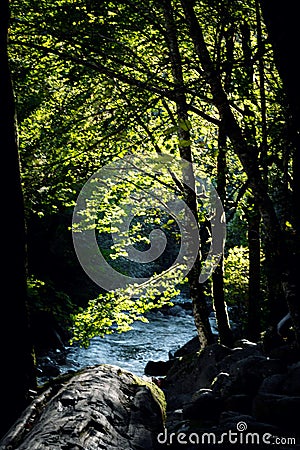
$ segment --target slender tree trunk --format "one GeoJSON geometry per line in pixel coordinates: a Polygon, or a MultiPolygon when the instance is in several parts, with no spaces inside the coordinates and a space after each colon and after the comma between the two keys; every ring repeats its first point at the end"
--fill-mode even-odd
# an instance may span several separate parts
{"type": "MultiPolygon", "coordinates": [[[[217,267],[212,276],[213,288],[213,296],[214,306],[218,326],[219,338],[221,344],[231,347],[233,344],[233,336],[229,321],[224,291],[224,262],[223,255],[217,267]]],[[[217,192],[223,204],[224,204],[226,197],[226,135],[221,122],[219,129],[218,149],[217,166],[217,192]]]]}
{"type": "Polygon", "coordinates": [[[248,227],[249,266],[249,285],[248,308],[248,313],[246,329],[247,338],[255,342],[260,338],[261,327],[260,322],[260,302],[261,298],[260,291],[260,281],[261,277],[260,262],[260,214],[256,206],[255,202],[248,206],[250,210],[247,215],[248,227]]]}
{"type": "MultiPolygon", "coordinates": [[[[190,133],[188,123],[188,108],[186,98],[184,91],[184,83],[182,69],[182,63],[178,45],[176,25],[174,19],[172,5],[170,0],[161,1],[165,23],[167,40],[171,62],[174,82],[177,86],[175,93],[175,99],[177,110],[179,147],[180,156],[188,162],[192,162],[192,153],[190,143],[190,133]]],[[[200,342],[202,348],[213,342],[213,337],[208,316],[208,310],[203,290],[203,285],[199,283],[199,278],[201,271],[201,267],[200,254],[198,253],[195,263],[188,276],[191,297],[193,305],[193,314],[200,342]]],[[[188,180],[184,185],[184,193],[185,201],[195,218],[198,224],[198,212],[194,173],[188,169],[186,173],[183,173],[183,181],[188,180]]]]}
{"type": "Polygon", "coordinates": [[[263,55],[264,53],[264,46],[262,36],[262,31],[261,16],[260,11],[259,0],[255,0],[256,12],[257,34],[258,57],[259,83],[260,100],[261,124],[261,135],[260,156],[264,179],[267,183],[268,169],[267,158],[268,142],[267,138],[268,134],[267,125],[267,108],[265,90],[265,72],[263,55]]]}
{"type": "Polygon", "coordinates": [[[286,315],[287,311],[287,303],[283,292],[281,278],[282,276],[280,267],[277,263],[277,256],[278,255],[274,254],[273,243],[270,241],[268,236],[265,236],[263,241],[264,253],[265,254],[264,269],[266,277],[267,284],[268,306],[268,310],[267,321],[270,327],[276,328],[278,322],[286,315]]]}
{"type": "Polygon", "coordinates": [[[233,334],[230,326],[224,292],[224,261],[222,256],[212,276],[213,286],[213,299],[216,316],[217,323],[220,343],[229,347],[232,347],[233,343],[233,334]]]}
{"type": "Polygon", "coordinates": [[[0,5],[0,132],[2,155],[2,164],[5,174],[1,179],[1,207],[3,215],[2,222],[2,245],[1,286],[2,296],[1,313],[2,321],[0,329],[1,355],[2,367],[0,373],[0,397],[1,401],[0,410],[0,434],[2,435],[17,418],[28,401],[28,389],[35,386],[34,369],[31,342],[29,336],[26,305],[25,225],[24,216],[24,210],[20,176],[14,102],[7,52],[7,38],[9,15],[9,0],[1,0],[0,5]]]}

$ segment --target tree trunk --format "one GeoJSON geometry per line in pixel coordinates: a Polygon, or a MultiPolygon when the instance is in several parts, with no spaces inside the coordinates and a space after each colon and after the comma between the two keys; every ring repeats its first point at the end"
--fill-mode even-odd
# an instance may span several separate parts
{"type": "Polygon", "coordinates": [[[247,215],[248,227],[249,266],[249,287],[248,308],[247,327],[246,325],[247,338],[255,342],[259,340],[261,331],[260,320],[260,281],[261,277],[260,262],[260,214],[254,202],[250,207],[250,210],[247,215]]]}
{"type": "Polygon", "coordinates": [[[264,57],[263,59],[264,51],[264,46],[262,34],[262,28],[260,8],[259,4],[259,0],[255,0],[256,15],[257,31],[257,46],[258,58],[259,82],[260,102],[261,124],[261,135],[260,154],[260,158],[263,174],[265,181],[267,181],[268,173],[268,161],[267,163],[268,145],[267,114],[266,94],[265,87],[265,76],[264,57]]]}
{"type": "Polygon", "coordinates": [[[222,257],[212,276],[213,286],[213,295],[214,307],[216,315],[219,336],[219,340],[221,344],[232,348],[233,342],[233,336],[229,321],[226,302],[225,303],[224,286],[224,262],[222,257]]]}
{"type": "Polygon", "coordinates": [[[300,210],[299,206],[300,190],[300,94],[299,75],[295,65],[295,59],[298,53],[299,45],[299,20],[295,3],[291,0],[287,0],[283,9],[282,5],[275,3],[271,0],[260,0],[261,5],[269,36],[273,48],[276,65],[280,76],[282,80],[287,99],[290,116],[287,118],[291,135],[291,142],[293,149],[293,208],[295,232],[288,261],[289,265],[283,285],[285,292],[293,323],[298,344],[300,347],[300,306],[296,296],[299,292],[299,277],[297,273],[297,269],[300,263],[300,210]]]}
{"type": "Polygon", "coordinates": [[[2,368],[0,372],[0,388],[1,408],[0,434],[4,433],[18,417],[28,401],[28,390],[35,386],[33,358],[28,326],[26,304],[25,226],[23,201],[21,185],[15,115],[14,99],[9,67],[7,49],[7,37],[9,17],[9,0],[3,0],[0,4],[0,68],[1,72],[0,83],[0,134],[2,153],[2,166],[6,175],[1,177],[1,208],[4,215],[2,222],[2,249],[1,281],[2,299],[1,309],[2,323],[0,329],[1,354],[2,368]]]}
{"type": "Polygon", "coordinates": [[[277,323],[286,315],[287,311],[287,303],[283,292],[281,280],[281,272],[280,267],[277,262],[277,256],[274,252],[273,243],[269,240],[268,236],[264,236],[263,244],[265,257],[264,266],[265,275],[266,275],[268,303],[268,314],[266,318],[268,325],[274,329],[276,329],[277,323]]]}
{"type": "MultiPolygon", "coordinates": [[[[220,343],[229,347],[233,346],[233,336],[229,321],[226,302],[225,303],[224,286],[224,262],[222,257],[217,267],[212,276],[213,288],[213,298],[218,328],[220,343]]],[[[226,195],[226,135],[221,122],[219,129],[218,149],[217,166],[217,191],[223,205],[225,203],[226,195]]]]}
{"type": "MultiPolygon", "coordinates": [[[[192,153],[190,143],[190,133],[188,123],[188,107],[184,90],[184,83],[182,69],[182,63],[178,45],[176,25],[174,19],[172,7],[170,0],[163,0],[162,5],[165,22],[167,40],[172,68],[173,79],[177,87],[174,94],[177,110],[178,128],[179,150],[181,158],[192,163],[192,153]]],[[[189,281],[190,293],[193,305],[193,313],[201,348],[213,342],[213,337],[208,316],[208,310],[203,290],[203,286],[199,283],[199,279],[201,271],[200,255],[198,254],[193,267],[187,276],[189,281]]],[[[183,175],[185,201],[192,212],[198,224],[198,211],[194,172],[193,174],[189,167],[183,175]]]]}

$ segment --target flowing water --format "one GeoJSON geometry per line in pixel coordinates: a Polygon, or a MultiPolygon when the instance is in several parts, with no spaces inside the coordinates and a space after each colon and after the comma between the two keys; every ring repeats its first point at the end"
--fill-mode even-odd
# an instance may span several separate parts
{"type": "Polygon", "coordinates": [[[153,312],[147,315],[149,323],[136,322],[133,326],[133,329],[125,333],[119,334],[115,333],[101,338],[93,338],[88,349],[73,347],[68,348],[66,362],[59,367],[63,373],[69,370],[77,370],[84,367],[103,363],[117,365],[138,375],[143,375],[145,366],[149,360],[169,360],[169,354],[175,351],[196,335],[196,330],[190,308],[180,298],[176,305],[166,310],[153,312]]]}

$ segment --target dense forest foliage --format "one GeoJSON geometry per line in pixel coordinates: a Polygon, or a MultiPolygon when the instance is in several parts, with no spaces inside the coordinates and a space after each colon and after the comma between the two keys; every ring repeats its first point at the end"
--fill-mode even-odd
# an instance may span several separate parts
{"type": "MultiPolygon", "coordinates": [[[[202,347],[214,341],[208,318],[210,307],[216,311],[220,343],[230,346],[235,338],[243,336],[256,341],[290,311],[295,342],[299,344],[300,334],[299,306],[296,301],[296,264],[299,253],[299,211],[297,204],[299,189],[299,89],[293,68],[292,40],[296,31],[292,10],[278,11],[265,0],[202,0],[121,1],[65,0],[12,2],[9,26],[8,56],[15,101],[14,105],[7,63],[6,44],[7,21],[1,25],[1,77],[7,81],[1,85],[1,128],[9,185],[5,210],[20,227],[12,229],[10,240],[15,242],[14,259],[7,269],[21,274],[14,283],[19,286],[5,314],[12,318],[19,307],[21,320],[12,327],[18,336],[27,336],[24,308],[28,306],[32,345],[38,350],[44,324],[52,322],[64,338],[87,345],[92,336],[127,330],[135,320],[145,320],[145,312],[169,303],[181,291],[187,292],[192,301],[194,318],[202,347]],[[78,196],[90,176],[112,166],[116,177],[106,176],[105,185],[89,211],[102,254],[113,270],[129,278],[147,280],[141,283],[119,285],[110,291],[92,281],[79,264],[72,241],[72,219],[78,196]],[[199,282],[214,241],[216,206],[208,207],[206,191],[218,193],[226,219],[226,244],[223,234],[212,274],[199,282]],[[187,272],[184,260],[174,265],[184,239],[182,229],[190,212],[202,244],[186,251],[193,251],[193,263],[187,272]],[[147,252],[152,244],[150,233],[164,230],[167,243],[162,254],[145,262],[130,262],[130,251],[147,252]],[[125,234],[121,223],[132,218],[131,225],[125,234]],[[178,213],[175,199],[188,208],[178,213]],[[27,250],[25,254],[24,221],[26,225],[27,250]],[[231,320],[238,324],[238,330],[231,330],[231,320]],[[16,170],[19,152],[21,173],[16,170]],[[17,129],[14,120],[14,107],[17,114],[17,129]]],[[[34,384],[29,378],[30,358],[21,357],[11,369],[26,374],[25,389],[34,384]]],[[[19,355],[30,354],[30,343],[23,339],[19,355]]],[[[8,18],[4,4],[0,13],[1,22],[8,18]]]]}

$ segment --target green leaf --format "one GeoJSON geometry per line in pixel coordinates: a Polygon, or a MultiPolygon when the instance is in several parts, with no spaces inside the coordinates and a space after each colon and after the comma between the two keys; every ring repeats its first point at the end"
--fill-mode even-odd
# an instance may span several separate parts
{"type": "Polygon", "coordinates": [[[186,140],[182,139],[181,141],[180,139],[178,143],[179,147],[188,147],[192,145],[192,141],[190,140],[186,140]]]}

